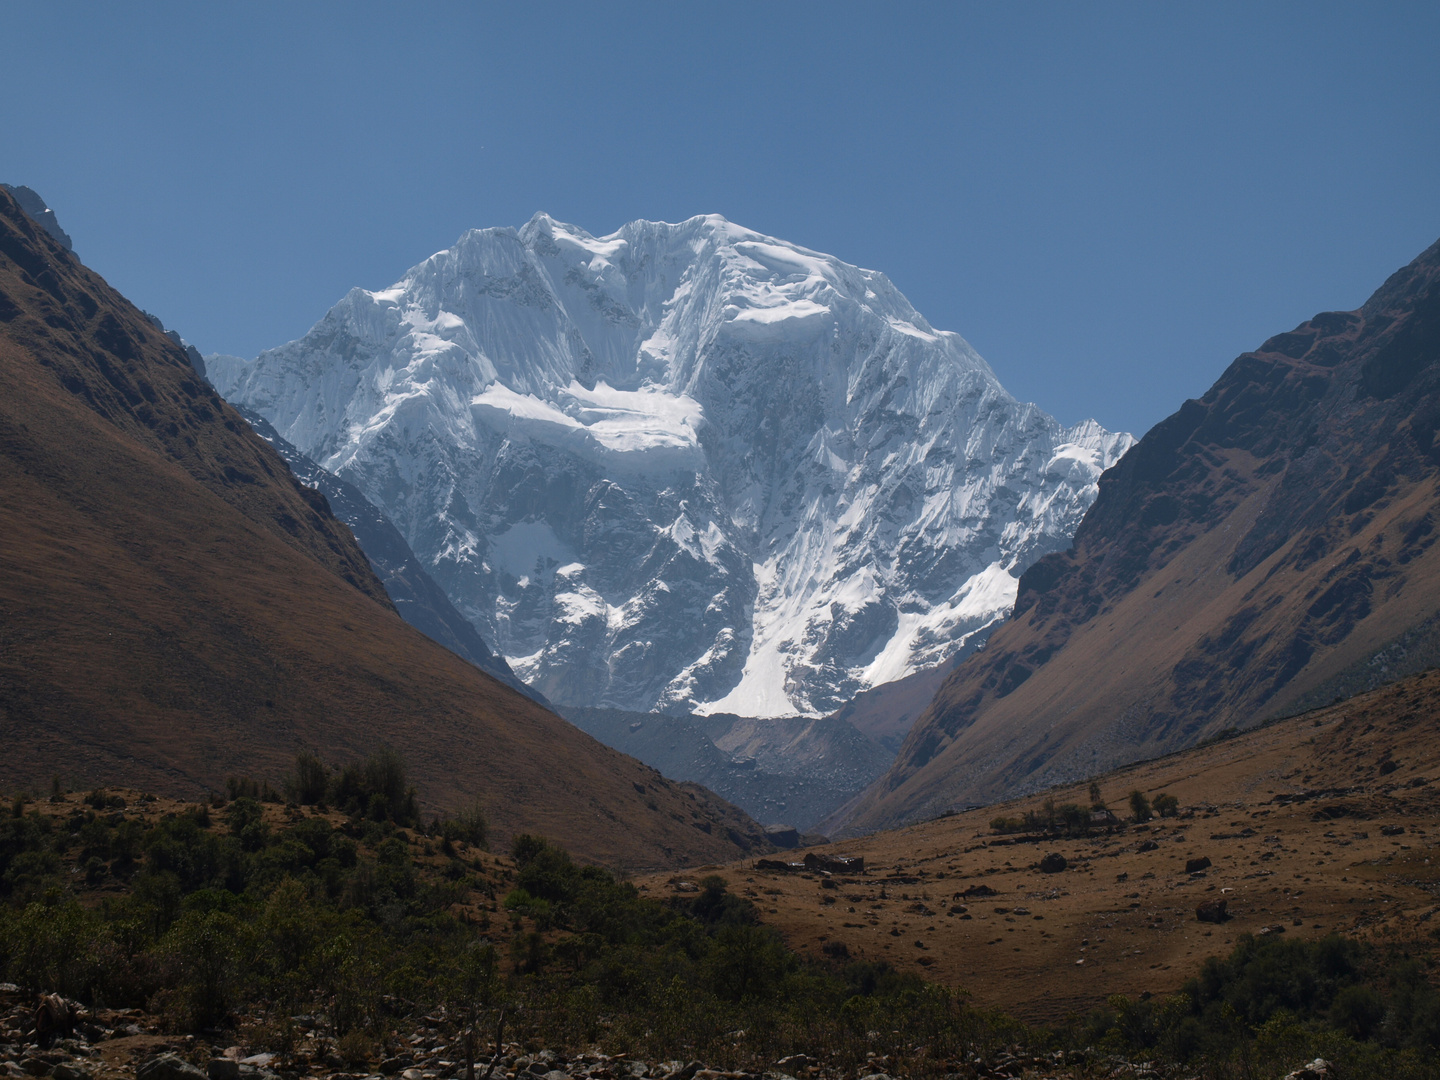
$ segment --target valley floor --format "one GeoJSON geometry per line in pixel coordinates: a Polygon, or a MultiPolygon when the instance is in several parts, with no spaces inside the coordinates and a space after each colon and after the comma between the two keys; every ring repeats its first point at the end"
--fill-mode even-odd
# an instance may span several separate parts
{"type": "Polygon", "coordinates": [[[992,832],[991,820],[1039,809],[1044,800],[1090,805],[1083,784],[810,851],[864,856],[867,872],[854,877],[755,869],[753,861],[698,869],[694,875],[653,874],[641,884],[652,896],[670,893],[703,874],[718,873],[799,951],[882,960],[968,992],[976,1005],[999,1007],[1032,1022],[1088,1012],[1113,994],[1172,993],[1211,955],[1225,956],[1241,934],[1318,937],[1334,931],[1383,943],[1408,941],[1440,927],[1440,682],[1440,671],[1431,671],[1336,705],[1099,778],[1103,799],[1117,814],[1127,816],[1130,791],[1177,796],[1180,816],[1097,831],[1087,838],[1012,836],[992,832]],[[1198,921],[1197,905],[1224,898],[1230,919],[1220,925],[1198,921]],[[1052,851],[1066,858],[1066,870],[1043,874],[1038,863],[1052,851]],[[1212,864],[1199,873],[1186,873],[1187,862],[1204,857],[1212,864]]]}

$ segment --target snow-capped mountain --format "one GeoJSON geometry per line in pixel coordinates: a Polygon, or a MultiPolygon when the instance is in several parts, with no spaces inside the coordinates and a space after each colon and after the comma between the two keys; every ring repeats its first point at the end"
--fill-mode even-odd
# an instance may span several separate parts
{"type": "Polygon", "coordinates": [[[209,356],[208,374],[225,397],[255,409],[313,460],[357,485],[397,526],[459,608],[522,677],[559,704],[771,716],[828,713],[853,694],[953,656],[1013,605],[1018,574],[1044,553],[1064,548],[1096,492],[1096,480],[1134,441],[1087,421],[1071,429],[1006,393],[984,361],[956,334],[934,330],[884,276],[705,215],[677,224],[636,221],[601,239],[540,214],[521,229],[472,230],[382,291],[353,290],[304,337],[249,361],[209,356]]]}

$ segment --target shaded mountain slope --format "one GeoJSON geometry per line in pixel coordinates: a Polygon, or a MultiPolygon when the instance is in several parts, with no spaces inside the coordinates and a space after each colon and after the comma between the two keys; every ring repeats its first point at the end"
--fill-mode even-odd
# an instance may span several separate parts
{"type": "Polygon", "coordinates": [[[1069,551],[1044,557],[1022,576],[1013,617],[946,681],[886,776],[826,827],[875,828],[1084,776],[1117,764],[1185,746],[1228,726],[1242,726],[1312,702],[1328,690],[1360,689],[1386,670],[1391,678],[1435,653],[1440,580],[1436,500],[1440,461],[1440,244],[1397,273],[1357,312],[1325,313],[1239,357],[1209,391],[1157,426],[1106,475],[1069,551]]]}
{"type": "Polygon", "coordinates": [[[898,752],[912,726],[928,706],[949,674],[958,664],[961,658],[916,672],[902,679],[875,687],[858,694],[832,715],[831,719],[845,721],[894,754],[898,752]]]}
{"type": "Polygon", "coordinates": [[[301,483],[322,493],[335,516],[348,525],[379,578],[397,611],[410,625],[519,692],[548,707],[549,702],[515,676],[504,659],[491,651],[472,625],[456,609],[420,563],[392,523],[357,488],[317,465],[281,436],[261,415],[240,405],[236,410],[281,456],[301,483]]]}
{"type": "Polygon", "coordinates": [[[803,833],[861,792],[887,768],[894,754],[844,721],[831,717],[745,718],[727,714],[677,716],[628,712],[619,710],[565,708],[562,713],[577,726],[607,744],[660,770],[666,777],[702,784],[766,825],[789,825],[803,833]]]}
{"type": "Polygon", "coordinates": [[[331,514],[322,496],[298,484],[280,458],[194,372],[181,349],[0,194],[0,366],[6,382],[0,413],[0,785],[40,787],[58,773],[72,786],[123,783],[194,798],[235,772],[279,778],[302,746],[341,762],[386,743],[403,752],[429,809],[482,803],[502,840],[520,828],[545,832],[590,859],[627,867],[730,857],[763,840],[755,823],[707,793],[683,789],[590,738],[403,623],[350,533],[331,514]]]}

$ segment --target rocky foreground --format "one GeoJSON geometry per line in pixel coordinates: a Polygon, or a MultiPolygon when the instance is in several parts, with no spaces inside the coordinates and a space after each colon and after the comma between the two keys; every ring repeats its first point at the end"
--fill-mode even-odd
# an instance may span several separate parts
{"type": "MultiPolygon", "coordinates": [[[[398,1026],[392,1033],[392,1054],[366,1061],[348,1060],[340,1052],[347,1042],[331,1039],[308,1017],[292,1017],[294,1045],[286,1054],[258,1050],[252,1045],[221,1046],[227,1033],[166,1034],[162,1018],[139,1010],[86,1009],[69,1001],[63,1010],[34,1007],[36,997],[9,983],[0,986],[0,1077],[16,1080],[363,1080],[459,1080],[467,1076],[463,1039],[443,1018],[425,1017],[398,1026]]],[[[911,1075],[912,1062],[893,1062],[885,1055],[871,1055],[865,1070],[842,1070],[805,1055],[788,1056],[757,1072],[709,1067],[701,1061],[650,1061],[595,1051],[567,1053],[510,1042],[474,1063],[474,1077],[484,1080],[880,1080],[911,1075]]],[[[926,1062],[923,1072],[950,1080],[1080,1080],[1084,1078],[1176,1078],[1188,1075],[1090,1050],[1032,1054],[1016,1050],[944,1063],[926,1062]]],[[[1286,1075],[1282,1080],[1336,1080],[1331,1066],[1319,1059],[1286,1075]]],[[[915,1062],[924,1058],[918,1047],[915,1062]]]]}

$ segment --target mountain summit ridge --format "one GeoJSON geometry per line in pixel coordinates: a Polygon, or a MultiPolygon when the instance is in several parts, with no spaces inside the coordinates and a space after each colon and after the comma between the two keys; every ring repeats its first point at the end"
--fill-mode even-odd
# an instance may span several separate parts
{"type": "Polygon", "coordinates": [[[357,486],[394,522],[457,606],[524,679],[558,704],[770,716],[830,713],[859,691],[955,657],[1012,606],[1017,575],[1041,555],[1064,548],[1094,494],[1096,478],[1134,441],[1087,421],[1069,428],[1005,392],[988,366],[958,334],[934,330],[885,276],[707,215],[672,224],[637,220],[602,238],[539,213],[522,227],[471,230],[382,290],[353,289],[305,336],[249,361],[212,355],[206,367],[221,394],[260,413],[305,454],[357,486]]]}

